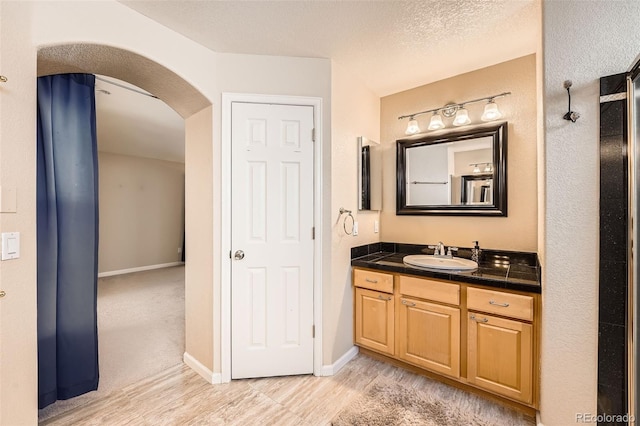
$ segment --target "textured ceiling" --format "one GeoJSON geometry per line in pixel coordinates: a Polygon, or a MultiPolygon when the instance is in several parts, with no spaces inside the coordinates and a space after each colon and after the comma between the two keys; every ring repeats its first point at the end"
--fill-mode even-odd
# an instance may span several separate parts
{"type": "Polygon", "coordinates": [[[361,1],[152,1],[138,1],[122,0],[123,4],[217,52],[331,58],[360,79],[380,97],[536,52],[540,34],[539,0],[361,1]]]}

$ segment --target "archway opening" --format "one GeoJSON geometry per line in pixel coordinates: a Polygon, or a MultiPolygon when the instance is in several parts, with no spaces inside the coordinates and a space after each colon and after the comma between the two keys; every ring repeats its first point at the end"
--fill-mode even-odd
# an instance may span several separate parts
{"type": "Polygon", "coordinates": [[[45,46],[38,51],[38,76],[68,73],[92,73],[114,78],[133,84],[158,97],[179,114],[185,121],[185,229],[186,239],[185,250],[188,257],[185,269],[185,360],[213,371],[213,273],[211,259],[213,255],[213,142],[213,123],[211,102],[198,90],[183,78],[164,66],[139,54],[116,47],[85,43],[45,46]]]}

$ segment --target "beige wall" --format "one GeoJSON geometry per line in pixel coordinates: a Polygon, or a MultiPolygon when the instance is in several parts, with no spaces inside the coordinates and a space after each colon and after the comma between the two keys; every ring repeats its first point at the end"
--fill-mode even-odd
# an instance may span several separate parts
{"type": "MultiPolygon", "coordinates": [[[[384,147],[383,210],[381,216],[381,240],[385,241],[424,244],[442,241],[447,245],[470,247],[473,240],[479,240],[481,247],[508,250],[537,251],[537,194],[536,159],[537,127],[536,94],[536,65],[535,54],[381,98],[381,137],[384,147]],[[438,107],[453,102],[461,102],[507,91],[511,91],[512,95],[496,100],[508,123],[508,217],[396,216],[396,190],[395,185],[396,155],[395,140],[405,137],[407,120],[397,120],[398,116],[438,107]]],[[[483,105],[479,103],[467,106],[473,123],[480,123],[483,105]]],[[[423,130],[428,125],[429,115],[425,114],[418,119],[423,130]]]]}
{"type": "Polygon", "coordinates": [[[213,292],[214,270],[212,259],[214,231],[213,222],[213,186],[212,163],[213,107],[208,107],[185,120],[185,161],[188,166],[185,171],[185,211],[193,213],[186,216],[186,245],[185,294],[186,352],[212,371],[214,362],[214,347],[213,343],[214,325],[212,320],[213,306],[213,292]],[[191,269],[191,264],[201,266],[191,269]]]}
{"type": "Polygon", "coordinates": [[[184,226],[184,164],[166,161],[99,152],[99,205],[100,213],[99,262],[99,273],[108,272],[140,267],[165,264],[180,261],[182,255],[178,252],[178,248],[182,249],[184,226]]]}
{"type": "Polygon", "coordinates": [[[17,213],[0,213],[0,227],[3,232],[17,231],[21,233],[21,258],[14,260],[0,262],[0,289],[6,291],[6,296],[0,300],[0,425],[33,425],[37,423],[37,357],[36,324],[36,264],[35,151],[36,145],[35,70],[35,52],[30,43],[29,33],[32,25],[30,13],[31,5],[11,2],[0,2],[0,74],[8,77],[8,82],[0,85],[0,183],[3,191],[8,188],[16,189],[17,199],[17,213]]]}
{"type": "Polygon", "coordinates": [[[358,157],[357,138],[363,136],[374,141],[379,141],[379,98],[368,89],[355,77],[349,74],[338,64],[333,61],[331,74],[332,82],[332,128],[331,179],[333,183],[331,194],[331,275],[325,282],[323,295],[324,317],[324,364],[332,364],[353,346],[353,302],[351,284],[350,251],[352,247],[379,241],[379,235],[373,232],[374,221],[379,219],[379,211],[358,211],[357,166],[358,157]],[[355,219],[359,224],[359,236],[346,235],[343,228],[344,215],[339,215],[340,206],[352,211],[355,219]]]}
{"type": "Polygon", "coordinates": [[[640,2],[628,0],[615,3],[615,8],[607,2],[547,1],[543,3],[544,57],[544,111],[546,160],[545,228],[543,280],[543,296],[541,421],[547,426],[575,423],[577,413],[596,413],[597,387],[599,220],[599,78],[627,71],[640,51],[640,2]],[[562,82],[572,79],[571,108],[582,115],[575,124],[562,119],[567,110],[567,94],[562,82]]]}

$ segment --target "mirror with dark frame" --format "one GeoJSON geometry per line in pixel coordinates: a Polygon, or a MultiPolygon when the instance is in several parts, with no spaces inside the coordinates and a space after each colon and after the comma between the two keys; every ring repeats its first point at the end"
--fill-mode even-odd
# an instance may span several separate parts
{"type": "Polygon", "coordinates": [[[440,132],[397,140],[397,203],[396,214],[401,215],[472,215],[507,216],[507,122],[502,122],[454,131],[440,132]]]}
{"type": "Polygon", "coordinates": [[[358,137],[358,210],[381,210],[382,204],[382,159],[381,148],[378,143],[363,137],[358,137]]]}

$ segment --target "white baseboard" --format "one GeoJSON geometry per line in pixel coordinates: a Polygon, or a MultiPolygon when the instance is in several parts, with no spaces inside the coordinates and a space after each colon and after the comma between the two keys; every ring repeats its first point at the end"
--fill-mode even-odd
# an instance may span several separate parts
{"type": "Polygon", "coordinates": [[[168,263],[144,266],[126,269],[104,272],[98,273],[98,278],[106,277],[124,274],[144,271],[164,268],[182,265],[185,264],[182,262],[172,262],[168,263]]]}
{"type": "Polygon", "coordinates": [[[540,411],[536,411],[536,425],[539,426],[544,426],[542,422],[541,421],[540,411]]]}
{"type": "Polygon", "coordinates": [[[183,356],[184,363],[192,369],[210,383],[215,384],[221,382],[220,374],[214,373],[206,367],[191,355],[189,353],[185,352],[183,356]]]}
{"type": "Polygon", "coordinates": [[[330,365],[323,365],[320,375],[323,376],[332,376],[336,374],[350,361],[359,353],[359,349],[357,346],[353,346],[334,363],[330,365]]]}

